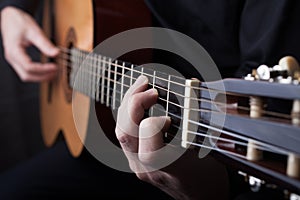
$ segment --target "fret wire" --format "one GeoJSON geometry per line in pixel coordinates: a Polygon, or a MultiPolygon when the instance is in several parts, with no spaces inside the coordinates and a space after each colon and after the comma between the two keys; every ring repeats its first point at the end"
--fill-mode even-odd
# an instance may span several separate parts
{"type": "MultiPolygon", "coordinates": [[[[80,80],[79,78],[80,91],[83,91],[83,86],[82,71],[83,69],[79,67],[79,76],[80,80]]],[[[80,56],[78,56],[78,58],[76,60],[77,63],[80,63],[80,56]]]]}
{"type": "Polygon", "coordinates": [[[117,108],[116,107],[116,94],[117,80],[117,67],[115,67],[114,70],[114,84],[113,88],[114,86],[113,93],[113,101],[112,99],[113,103],[113,109],[117,108]]]}
{"type": "MultiPolygon", "coordinates": [[[[96,82],[94,80],[95,76],[93,75],[91,75],[90,78],[90,84],[89,82],[90,88],[90,97],[91,95],[94,99],[94,92],[93,88],[94,90],[94,84],[92,84],[96,82]]],[[[95,63],[96,62],[95,59],[91,59],[90,63],[92,66],[90,66],[90,68],[93,74],[94,72],[95,74],[95,67],[92,67],[95,66],[96,66],[95,63]]]]}
{"type": "MultiPolygon", "coordinates": [[[[86,90],[89,95],[87,96],[91,96],[91,89],[90,85],[91,87],[91,83],[90,83],[92,79],[91,76],[92,76],[90,73],[90,77],[88,76],[85,77],[89,77],[88,78],[85,90],[86,90]]],[[[92,64],[91,63],[92,59],[90,59],[91,57],[86,58],[89,59],[87,61],[89,66],[87,66],[88,71],[89,70],[93,73],[92,69],[91,71],[91,67],[92,64]]]]}
{"type": "MultiPolygon", "coordinates": [[[[110,79],[111,75],[111,63],[112,61],[110,57],[109,60],[108,71],[108,75],[107,79],[108,77],[107,82],[107,88],[110,88],[111,77],[110,79]]],[[[106,101],[106,106],[109,107],[109,98],[107,97],[106,101]]],[[[108,97],[109,96],[109,92],[111,91],[107,90],[107,95],[108,97]]]]}
{"type": "MultiPolygon", "coordinates": [[[[96,84],[95,82],[96,86],[95,85],[96,89],[96,100],[99,101],[100,95],[100,80],[101,78],[99,77],[102,77],[98,75],[96,79],[96,84]]],[[[100,59],[101,61],[101,55],[95,55],[99,58],[98,62],[95,68],[96,68],[96,74],[101,74],[100,70],[101,68],[101,62],[99,62],[100,59]]]]}
{"type": "MultiPolygon", "coordinates": [[[[84,81],[82,75],[83,68],[81,67],[79,67],[79,82],[80,86],[79,89],[80,87],[80,92],[83,92],[83,83],[84,81]]],[[[78,63],[80,63],[80,56],[79,56],[76,61],[78,63]]]]}
{"type": "MultiPolygon", "coordinates": [[[[85,95],[87,93],[87,89],[85,88],[88,86],[86,86],[87,84],[87,76],[84,75],[84,70],[87,70],[84,68],[83,67],[81,64],[81,71],[82,81],[83,79],[82,84],[82,91],[85,95]]],[[[79,57],[78,62],[81,63],[81,58],[83,57],[83,53],[81,53],[81,57],[79,57]]],[[[87,58],[87,62],[89,61],[87,58]]]]}
{"type": "Polygon", "coordinates": [[[134,84],[133,83],[133,70],[134,66],[135,65],[131,64],[131,68],[130,73],[131,71],[130,80],[130,85],[134,84]]]}
{"type": "MultiPolygon", "coordinates": [[[[94,95],[92,95],[96,100],[96,90],[97,84],[93,84],[92,87],[93,91],[92,89],[92,94],[94,95]]],[[[92,82],[96,83],[97,81],[96,80],[97,76],[92,76],[93,80],[92,82]]],[[[94,59],[94,61],[93,65],[96,66],[97,66],[98,60],[96,59],[94,59]]],[[[93,67],[92,69],[95,69],[93,70],[97,75],[97,67],[93,67]]]]}
{"type": "Polygon", "coordinates": [[[170,88],[170,80],[171,76],[169,74],[168,76],[168,86],[167,93],[166,108],[166,116],[168,116],[169,110],[169,102],[170,88]]]}
{"type": "Polygon", "coordinates": [[[124,91],[123,86],[124,88],[124,77],[125,71],[124,66],[125,68],[125,63],[123,62],[122,66],[121,81],[121,94],[120,98],[122,102],[124,91]]]}
{"type": "MultiPolygon", "coordinates": [[[[153,71],[153,76],[152,83],[153,81],[152,86],[153,90],[155,87],[155,83],[156,71],[153,71]]],[[[153,107],[155,106],[151,106],[150,111],[150,115],[153,116],[153,107]]]]}
{"type": "MultiPolygon", "coordinates": [[[[102,62],[102,75],[101,79],[102,83],[101,86],[101,103],[104,104],[104,84],[105,78],[104,80],[105,74],[105,62],[102,62]]],[[[103,56],[102,59],[102,61],[105,61],[106,57],[103,56]]]]}
{"type": "MultiPolygon", "coordinates": [[[[141,75],[144,75],[144,67],[142,67],[141,70],[141,75]]],[[[147,74],[146,73],[146,75],[147,75],[147,74]]]]}

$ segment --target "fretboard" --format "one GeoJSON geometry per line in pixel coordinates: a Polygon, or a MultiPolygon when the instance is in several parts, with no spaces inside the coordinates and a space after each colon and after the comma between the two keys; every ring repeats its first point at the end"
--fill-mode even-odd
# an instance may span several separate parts
{"type": "Polygon", "coordinates": [[[176,91],[176,96],[184,97],[185,87],[185,79],[177,76],[154,70],[155,68],[139,66],[126,62],[109,58],[99,54],[83,51],[73,47],[70,52],[69,65],[71,70],[70,77],[70,87],[77,91],[78,91],[103,104],[114,109],[119,107],[124,95],[130,86],[134,83],[138,76],[143,75],[147,76],[149,80],[149,86],[158,89],[164,98],[161,98],[161,101],[165,101],[168,113],[168,106],[170,102],[170,98],[172,91],[176,91]]]}

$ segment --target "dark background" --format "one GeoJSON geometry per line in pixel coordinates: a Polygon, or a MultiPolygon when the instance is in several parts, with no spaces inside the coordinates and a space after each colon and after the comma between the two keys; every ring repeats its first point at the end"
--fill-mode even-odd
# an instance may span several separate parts
{"type": "MultiPolygon", "coordinates": [[[[0,38],[0,173],[28,159],[38,152],[45,148],[42,139],[39,118],[39,85],[36,83],[25,83],[20,80],[11,66],[5,61],[2,43],[2,38],[0,38]]],[[[35,49],[31,48],[28,51],[35,61],[39,59],[39,54],[35,49]]],[[[36,18],[41,14],[37,13],[36,18]]]]}

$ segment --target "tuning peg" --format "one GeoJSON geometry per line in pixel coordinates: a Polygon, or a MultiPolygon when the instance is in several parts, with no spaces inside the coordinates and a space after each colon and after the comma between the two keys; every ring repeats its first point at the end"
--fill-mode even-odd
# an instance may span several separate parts
{"type": "Polygon", "coordinates": [[[279,65],[275,65],[275,67],[274,65],[272,69],[275,71],[284,71],[287,69],[283,66],[279,65]]]}
{"type": "Polygon", "coordinates": [[[279,61],[279,66],[280,66],[285,70],[286,70],[289,76],[294,77],[295,73],[300,70],[299,64],[295,58],[291,56],[286,56],[282,58],[279,61]]]}
{"type": "Polygon", "coordinates": [[[266,65],[261,65],[257,68],[256,73],[258,77],[258,79],[263,80],[269,80],[271,77],[271,69],[266,65]]]}

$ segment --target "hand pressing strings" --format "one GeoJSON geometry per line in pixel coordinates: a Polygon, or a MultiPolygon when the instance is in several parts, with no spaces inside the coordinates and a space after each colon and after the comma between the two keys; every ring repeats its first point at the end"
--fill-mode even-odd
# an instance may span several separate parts
{"type": "Polygon", "coordinates": [[[116,131],[116,135],[127,158],[131,169],[139,179],[150,183],[164,191],[176,199],[228,199],[228,179],[225,167],[209,156],[199,160],[195,151],[188,150],[178,159],[169,165],[161,167],[159,164],[164,162],[163,158],[168,158],[176,155],[176,148],[164,143],[163,136],[171,124],[170,118],[165,116],[159,117],[151,117],[143,119],[145,110],[149,108],[156,103],[158,97],[158,93],[156,89],[148,89],[148,81],[147,77],[142,75],[136,81],[129,89],[125,95],[118,112],[116,131]],[[219,191],[213,193],[210,191],[219,191]]]}

